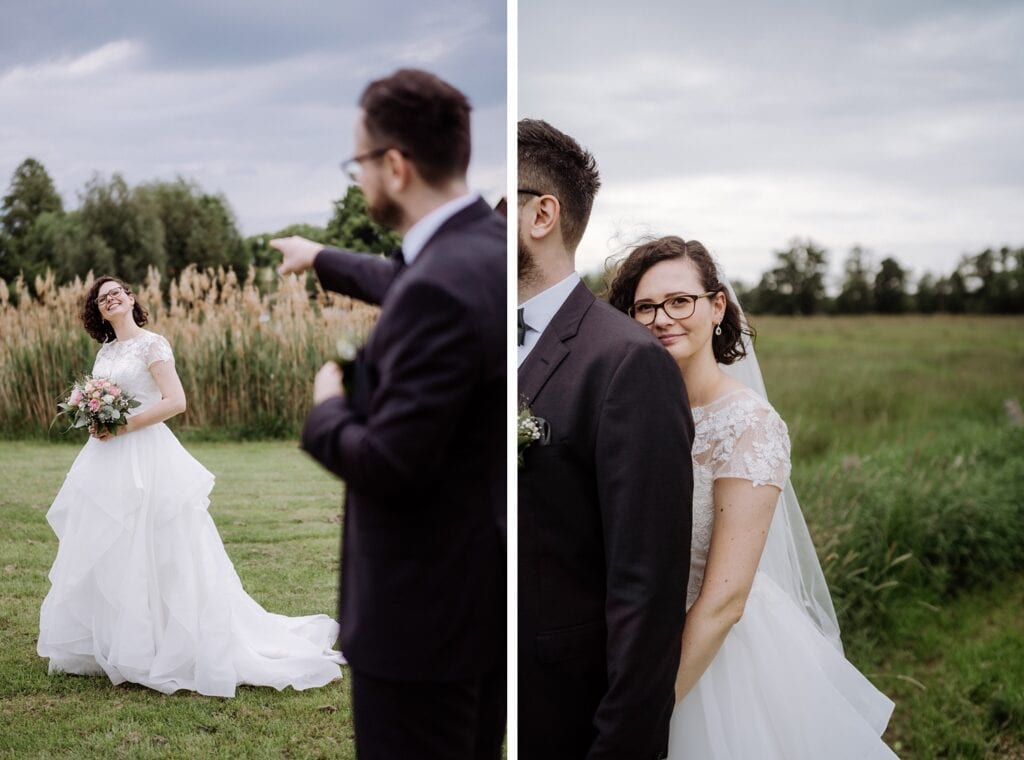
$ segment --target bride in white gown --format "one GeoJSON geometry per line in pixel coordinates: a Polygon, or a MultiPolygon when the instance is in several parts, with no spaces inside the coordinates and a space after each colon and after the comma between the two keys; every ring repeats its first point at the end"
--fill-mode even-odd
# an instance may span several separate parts
{"type": "Polygon", "coordinates": [[[124,283],[112,277],[98,278],[87,296],[82,315],[88,333],[102,343],[91,374],[111,380],[142,403],[115,435],[94,432],[77,457],[46,517],[60,541],[49,577],[52,587],[42,603],[38,654],[49,659],[49,672],[107,675],[114,684],[130,681],[168,694],[181,689],[230,698],[240,684],[302,689],[322,686],[341,676],[341,654],[331,650],[337,635],[338,624],[325,614],[291,618],[267,612],[245,593],[207,510],[215,477],[186,451],[163,421],[185,410],[185,398],[168,341],[141,327],[147,316],[124,283]]]}
{"type": "Polygon", "coordinates": [[[835,615],[822,572],[789,481],[790,447],[786,425],[767,401],[749,340],[750,332],[707,250],[698,242],[666,237],[638,246],[620,265],[610,291],[610,302],[648,327],[675,359],[683,374],[696,428],[692,456],[694,480],[691,558],[686,618],[669,741],[669,760],[840,760],[896,758],[880,738],[895,706],[843,657],[835,615]]]}

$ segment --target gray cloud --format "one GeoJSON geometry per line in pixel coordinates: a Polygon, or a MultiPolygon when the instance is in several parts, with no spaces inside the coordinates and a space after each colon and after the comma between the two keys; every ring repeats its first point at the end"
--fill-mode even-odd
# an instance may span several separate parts
{"type": "Polygon", "coordinates": [[[859,242],[882,255],[893,254],[916,270],[948,271],[962,254],[990,245],[1024,243],[1019,209],[1024,198],[1024,152],[1017,146],[1024,121],[1024,9],[1017,3],[902,2],[898,3],[652,3],[628,12],[619,4],[565,0],[554,9],[538,0],[520,0],[519,109],[522,115],[545,118],[587,144],[596,154],[605,180],[592,225],[579,254],[581,268],[594,268],[634,229],[676,233],[708,242],[735,276],[751,280],[772,262],[771,252],[796,235],[811,236],[831,249],[836,267],[851,245],[859,242]]]}
{"type": "Polygon", "coordinates": [[[88,3],[5,2],[0,48],[0,175],[5,183],[19,162],[31,154],[45,163],[69,206],[92,174],[122,172],[131,183],[182,175],[228,197],[245,234],[276,229],[290,222],[324,223],[346,183],[337,163],[350,153],[356,99],[366,82],[402,66],[418,66],[434,71],[467,93],[474,105],[474,155],[469,180],[491,200],[503,194],[505,183],[505,3],[497,1],[334,3],[306,0],[286,4],[235,0],[213,3],[184,0],[155,4],[105,0],[88,3]]]}

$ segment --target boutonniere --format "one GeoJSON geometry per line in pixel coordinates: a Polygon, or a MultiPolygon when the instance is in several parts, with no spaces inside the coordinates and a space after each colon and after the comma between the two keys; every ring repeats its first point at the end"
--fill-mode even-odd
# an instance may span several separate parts
{"type": "Polygon", "coordinates": [[[348,326],[342,333],[335,346],[336,350],[333,360],[341,367],[343,375],[343,389],[346,396],[351,398],[353,394],[354,369],[359,357],[359,352],[367,340],[364,332],[348,326]]]}
{"type": "Polygon", "coordinates": [[[518,415],[518,466],[523,467],[523,455],[527,448],[536,443],[542,446],[547,445],[550,439],[550,427],[546,420],[533,415],[527,403],[523,401],[520,405],[518,415]]]}

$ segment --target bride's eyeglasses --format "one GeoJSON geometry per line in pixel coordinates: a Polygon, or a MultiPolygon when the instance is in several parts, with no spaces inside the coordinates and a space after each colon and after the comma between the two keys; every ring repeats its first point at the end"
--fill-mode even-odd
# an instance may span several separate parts
{"type": "Polygon", "coordinates": [[[633,304],[628,311],[629,315],[639,322],[644,325],[650,325],[655,321],[658,310],[662,309],[670,319],[687,319],[694,314],[697,301],[702,298],[715,296],[718,291],[710,291],[700,295],[682,294],[676,294],[659,303],[652,303],[642,302],[633,304]]]}
{"type": "Polygon", "coordinates": [[[104,294],[96,298],[95,303],[101,307],[105,305],[108,298],[115,297],[123,294],[130,295],[130,292],[119,286],[115,286],[104,294]]]}

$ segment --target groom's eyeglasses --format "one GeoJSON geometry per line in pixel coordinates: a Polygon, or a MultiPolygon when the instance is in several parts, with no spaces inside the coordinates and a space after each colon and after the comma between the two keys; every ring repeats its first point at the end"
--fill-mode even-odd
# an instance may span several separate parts
{"type": "Polygon", "coordinates": [[[715,296],[720,291],[711,291],[700,295],[676,294],[659,303],[649,303],[645,302],[633,304],[628,311],[629,315],[639,322],[644,325],[651,325],[655,321],[658,310],[662,309],[670,319],[687,319],[694,314],[697,301],[702,298],[715,296]]]}
{"type": "Polygon", "coordinates": [[[531,189],[524,188],[520,188],[516,191],[521,194],[526,194],[541,197],[549,193],[543,193],[539,191],[531,189]]]}
{"type": "Polygon", "coordinates": [[[379,158],[392,149],[396,150],[407,159],[410,155],[405,151],[394,146],[376,149],[347,159],[340,164],[341,169],[348,177],[353,182],[358,184],[362,173],[362,162],[372,160],[379,158]]]}

